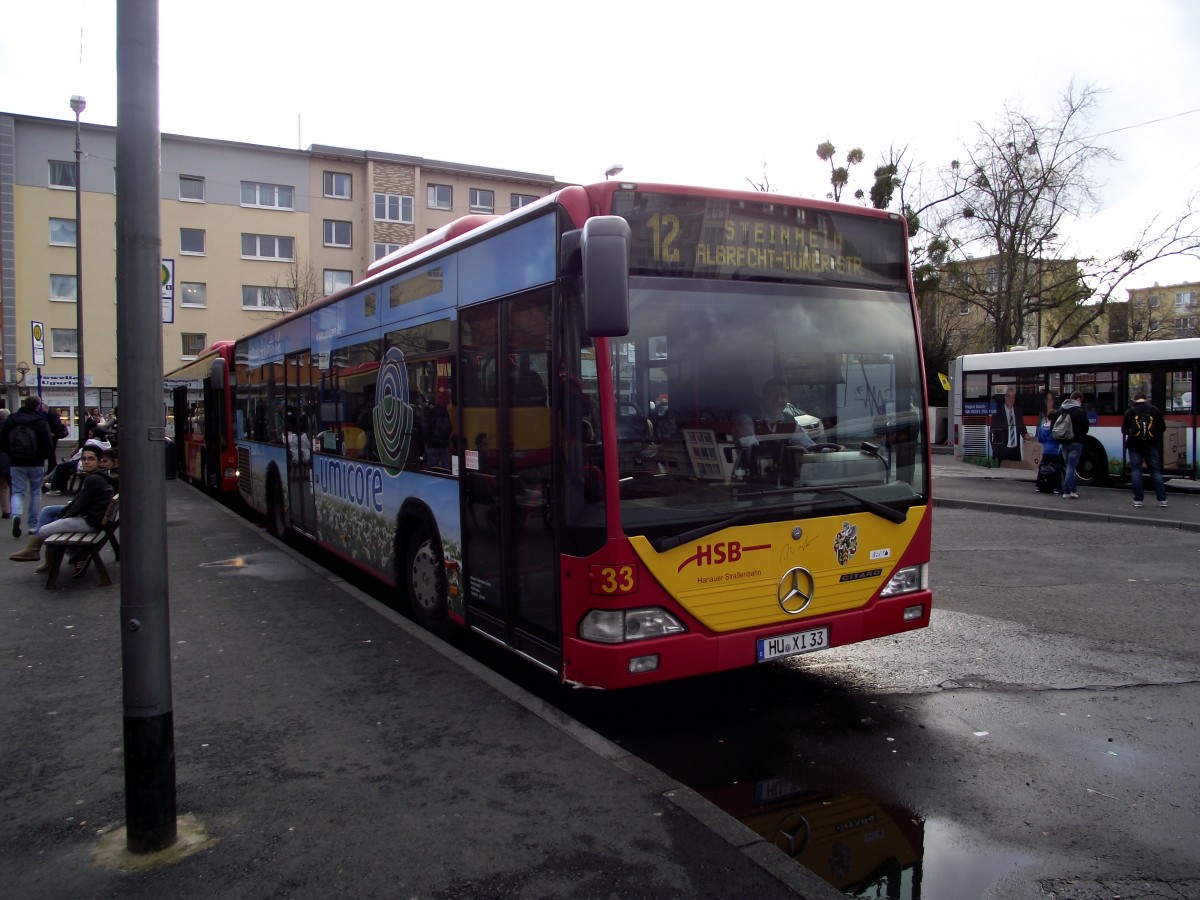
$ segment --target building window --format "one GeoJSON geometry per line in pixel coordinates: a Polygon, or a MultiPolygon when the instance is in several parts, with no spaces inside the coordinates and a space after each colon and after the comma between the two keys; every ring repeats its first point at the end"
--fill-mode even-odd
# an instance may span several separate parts
{"type": "Polygon", "coordinates": [[[350,221],[324,220],[324,245],[332,247],[351,247],[352,228],[350,221]]]}
{"type": "Polygon", "coordinates": [[[514,193],[510,195],[510,209],[515,210],[531,203],[539,199],[536,195],[531,195],[514,193]]]}
{"type": "Polygon", "coordinates": [[[200,355],[206,346],[206,335],[202,333],[184,333],[181,335],[182,341],[181,354],[183,359],[193,359],[200,355]]]}
{"type": "Polygon", "coordinates": [[[1160,306],[1160,298],[1158,294],[1149,296],[1147,302],[1148,308],[1156,308],[1160,306]]]}
{"type": "Polygon", "coordinates": [[[352,176],[347,173],[325,171],[324,176],[324,196],[329,198],[352,199],[352,176]]]}
{"type": "Polygon", "coordinates": [[[75,163],[71,161],[49,160],[49,184],[50,188],[74,189],[76,184],[75,177],[75,163]]]}
{"type": "Polygon", "coordinates": [[[76,246],[76,223],[74,219],[53,218],[49,218],[49,244],[59,246],[76,246]]]}
{"type": "Polygon", "coordinates": [[[294,260],[294,237],[242,233],[241,238],[241,254],[243,258],[262,259],[288,261],[294,260]]]}
{"type": "Polygon", "coordinates": [[[968,315],[971,310],[971,305],[969,301],[963,300],[959,301],[958,311],[960,315],[968,315]]]}
{"type": "Polygon", "coordinates": [[[75,302],[77,298],[77,279],[75,275],[60,275],[50,274],[50,297],[51,301],[75,302]]]}
{"type": "Polygon", "coordinates": [[[373,261],[377,261],[387,255],[399,249],[401,245],[393,243],[375,242],[373,250],[373,261]]]}
{"type": "Polygon", "coordinates": [[[1190,331],[1194,330],[1195,324],[1195,317],[1180,317],[1175,319],[1175,327],[1177,331],[1190,331]]]}
{"type": "Polygon", "coordinates": [[[1153,333],[1159,331],[1160,327],[1160,323],[1156,321],[1149,322],[1149,332],[1153,333]]]}
{"type": "Polygon", "coordinates": [[[485,190],[472,188],[469,192],[470,211],[474,213],[483,213],[490,214],[494,212],[494,192],[490,190],[485,190]]]}
{"type": "Polygon", "coordinates": [[[205,182],[204,177],[181,175],[179,177],[179,199],[182,201],[201,202],[205,202],[205,182]]]}
{"type": "Polygon", "coordinates": [[[243,296],[242,305],[244,309],[289,310],[295,308],[295,295],[293,289],[274,286],[265,286],[243,285],[242,290],[243,296]]]}
{"type": "Polygon", "coordinates": [[[1187,307],[1193,305],[1195,301],[1195,292],[1177,292],[1175,295],[1175,305],[1177,308],[1182,307],[1187,307]]]}
{"type": "Polygon", "coordinates": [[[51,328],[51,355],[58,357],[77,357],[77,350],[76,329],[51,328]]]}
{"type": "Polygon", "coordinates": [[[374,193],[374,216],[376,220],[397,222],[407,224],[412,224],[414,220],[414,198],[410,196],[381,193],[374,193]]]}
{"type": "Polygon", "coordinates": [[[352,272],[348,270],[336,270],[326,269],[324,272],[324,294],[328,295],[350,286],[352,282],[352,272]]]}
{"type": "Polygon", "coordinates": [[[257,207],[285,209],[294,209],[294,190],[292,186],[252,182],[241,182],[241,205],[257,207]]]}
{"type": "Polygon", "coordinates": [[[206,307],[206,283],[195,283],[181,282],[179,286],[179,293],[181,306],[186,307],[206,307]]]}
{"type": "Polygon", "coordinates": [[[206,232],[202,229],[180,228],[180,252],[184,254],[199,255],[204,255],[205,251],[205,244],[206,232]]]}
{"type": "Polygon", "coordinates": [[[448,185],[430,184],[427,188],[427,208],[447,210],[452,210],[452,187],[448,185]]]}

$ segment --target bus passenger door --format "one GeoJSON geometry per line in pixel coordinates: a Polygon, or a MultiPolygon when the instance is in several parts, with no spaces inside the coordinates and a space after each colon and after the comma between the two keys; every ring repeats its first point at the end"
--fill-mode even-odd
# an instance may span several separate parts
{"type": "Polygon", "coordinates": [[[316,515],[312,484],[312,426],[316,409],[315,380],[321,375],[311,364],[311,357],[308,351],[288,356],[285,360],[286,394],[284,422],[284,443],[287,450],[289,512],[292,526],[311,535],[316,532],[316,515]]]}
{"type": "Polygon", "coordinates": [[[468,452],[463,472],[465,507],[463,525],[467,623],[558,672],[561,653],[556,550],[550,512],[552,418],[550,404],[551,293],[547,288],[501,303],[462,311],[461,375],[463,379],[464,438],[468,452]]]}

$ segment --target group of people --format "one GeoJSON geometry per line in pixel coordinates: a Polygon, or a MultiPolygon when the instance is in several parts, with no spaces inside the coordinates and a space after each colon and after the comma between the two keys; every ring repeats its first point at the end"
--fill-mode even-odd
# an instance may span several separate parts
{"type": "MultiPolygon", "coordinates": [[[[1020,459],[1020,441],[1036,440],[1042,447],[1039,477],[1035,489],[1042,492],[1050,490],[1066,499],[1078,499],[1078,466],[1090,426],[1082,392],[1075,391],[1057,407],[1054,392],[1048,390],[1043,393],[1043,405],[1034,434],[1030,436],[1022,415],[1015,407],[1016,391],[1011,387],[1006,391],[1004,404],[993,418],[992,434],[994,453],[1000,459],[1020,459]],[[1063,415],[1070,416],[1070,438],[1056,438],[1055,424],[1063,415]]],[[[1159,444],[1165,429],[1165,421],[1161,412],[1149,402],[1144,391],[1137,391],[1123,417],[1122,432],[1131,473],[1134,507],[1141,508],[1144,504],[1144,469],[1149,473],[1159,507],[1168,506],[1163,479],[1159,444]]]]}
{"type": "Polygon", "coordinates": [[[98,415],[94,414],[84,424],[85,439],[71,460],[57,465],[48,479],[46,465],[54,463],[56,438],[51,419],[39,397],[31,394],[14,414],[0,409],[0,470],[4,476],[3,511],[5,519],[11,517],[13,538],[21,538],[23,521],[27,526],[30,537],[29,545],[9,558],[20,561],[39,561],[42,541],[49,533],[99,531],[109,501],[117,489],[118,453],[98,415]],[[65,505],[41,505],[41,493],[61,476],[62,489],[75,471],[83,477],[82,485],[73,499],[65,505]]]}

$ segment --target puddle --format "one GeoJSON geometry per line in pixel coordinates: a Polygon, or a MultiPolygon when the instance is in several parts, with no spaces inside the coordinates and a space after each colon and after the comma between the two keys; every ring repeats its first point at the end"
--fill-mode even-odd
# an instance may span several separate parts
{"type": "Polygon", "coordinates": [[[988,887],[1031,861],[1029,857],[986,846],[972,833],[953,822],[938,818],[923,819],[908,809],[858,793],[843,793],[797,784],[784,776],[701,790],[702,794],[783,852],[848,896],[897,900],[960,900],[965,896],[982,896],[988,887]]]}
{"type": "Polygon", "coordinates": [[[311,573],[277,553],[263,552],[214,561],[199,564],[201,568],[211,569],[222,576],[250,576],[275,580],[300,580],[311,577],[311,573]]]}

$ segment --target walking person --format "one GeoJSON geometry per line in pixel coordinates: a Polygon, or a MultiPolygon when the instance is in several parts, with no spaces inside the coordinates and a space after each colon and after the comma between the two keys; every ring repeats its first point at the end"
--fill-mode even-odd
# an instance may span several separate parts
{"type": "Polygon", "coordinates": [[[1139,391],[1135,395],[1131,407],[1125,412],[1122,427],[1130,467],[1133,492],[1133,505],[1138,508],[1143,507],[1143,462],[1150,473],[1159,507],[1168,507],[1162,475],[1159,443],[1165,429],[1165,421],[1161,412],[1148,401],[1144,392],[1139,391]]]}
{"type": "Polygon", "coordinates": [[[50,428],[45,418],[39,415],[40,398],[34,395],[25,398],[20,409],[8,417],[0,428],[0,452],[8,452],[10,459],[10,476],[12,483],[11,512],[13,521],[12,534],[15,539],[21,536],[21,522],[23,514],[32,522],[36,522],[41,500],[41,485],[47,461],[53,457],[53,446],[50,428]]]}
{"type": "MultiPolygon", "coordinates": [[[[57,447],[60,440],[66,438],[69,434],[69,429],[62,421],[60,415],[39,401],[38,414],[47,422],[51,436],[51,451],[47,462],[46,471],[47,475],[57,462],[57,447]]],[[[78,443],[83,444],[82,439],[78,443]]]]}
{"type": "MultiPolygon", "coordinates": [[[[11,461],[8,453],[0,450],[0,512],[5,519],[10,518],[11,488],[11,482],[10,473],[11,461]]],[[[0,428],[10,415],[10,411],[6,408],[0,408],[0,428]]]]}
{"type": "Polygon", "coordinates": [[[1065,468],[1062,492],[1063,499],[1078,499],[1077,484],[1077,469],[1083,447],[1083,438],[1087,435],[1089,428],[1087,415],[1082,405],[1084,397],[1081,391],[1074,391],[1058,410],[1053,413],[1052,435],[1059,443],[1065,468]],[[1066,421],[1059,422],[1066,416],[1066,421]]]}
{"type": "Polygon", "coordinates": [[[1044,392],[1044,406],[1039,415],[1035,433],[1036,440],[1041,444],[1042,450],[1038,474],[1035,484],[1035,491],[1049,493],[1060,493],[1063,473],[1063,460],[1060,446],[1053,436],[1052,429],[1053,421],[1052,417],[1056,406],[1054,393],[1048,390],[1044,392]]]}

